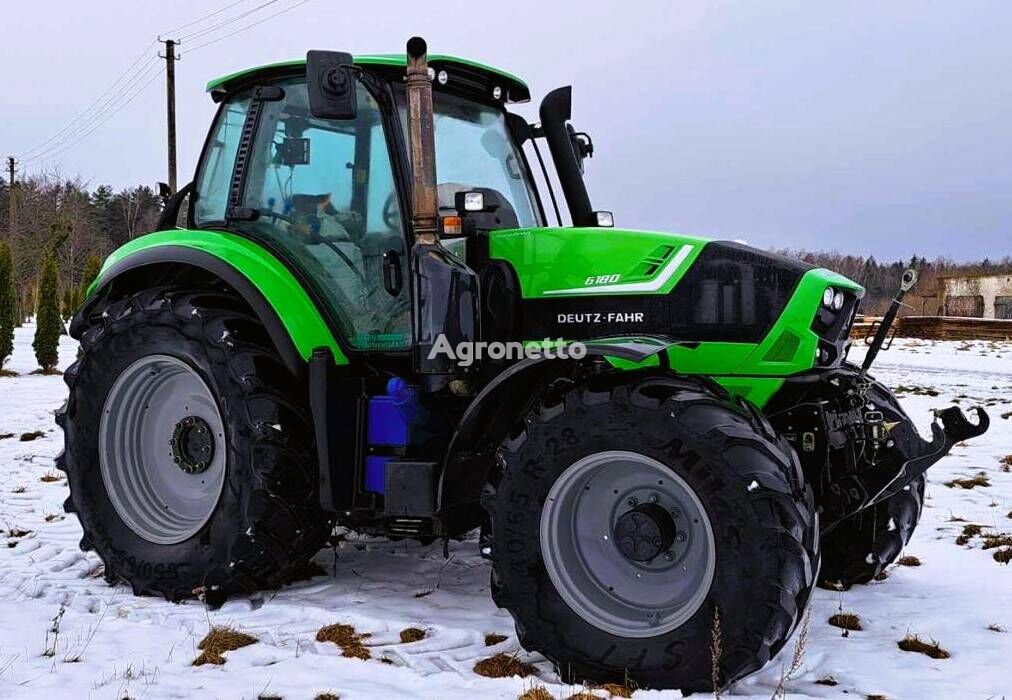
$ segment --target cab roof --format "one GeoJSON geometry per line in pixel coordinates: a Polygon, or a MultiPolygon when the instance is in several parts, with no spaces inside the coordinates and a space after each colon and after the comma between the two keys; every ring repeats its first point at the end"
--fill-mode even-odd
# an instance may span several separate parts
{"type": "MultiPolygon", "coordinates": [[[[445,69],[450,76],[450,83],[456,79],[473,84],[476,79],[489,83],[489,91],[496,86],[503,88],[503,94],[507,102],[527,102],[530,98],[529,86],[522,79],[508,72],[471,60],[448,55],[432,54],[427,57],[430,67],[437,71],[445,69]]],[[[212,93],[227,92],[234,88],[267,74],[278,73],[305,66],[307,60],[303,58],[253,67],[219,77],[208,82],[206,90],[212,93]]],[[[375,67],[382,69],[406,68],[406,54],[377,54],[357,56],[353,58],[355,65],[375,67]]]]}

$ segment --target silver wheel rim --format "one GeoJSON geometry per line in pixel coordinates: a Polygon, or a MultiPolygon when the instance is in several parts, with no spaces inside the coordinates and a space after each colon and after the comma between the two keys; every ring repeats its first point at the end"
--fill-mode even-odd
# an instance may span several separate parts
{"type": "Polygon", "coordinates": [[[224,484],[226,461],[224,426],[216,400],[203,379],[187,363],[167,355],[150,355],[134,362],[119,375],[105,400],[99,430],[99,463],[105,489],[118,515],[139,537],[156,544],[176,544],[190,538],[204,526],[216,508],[224,484]]]}
{"type": "MultiPolygon", "coordinates": [[[[700,499],[686,481],[667,466],[642,454],[626,451],[605,451],[584,457],[565,470],[551,488],[542,509],[540,535],[541,551],[549,577],[561,597],[574,612],[596,628],[621,637],[644,638],[664,634],[681,626],[697,611],[708,595],[714,576],[716,553],[712,526],[700,499]],[[645,561],[629,559],[631,510],[639,513],[644,507],[669,533],[663,510],[674,525],[675,538],[665,536],[656,555],[645,561]]],[[[636,549],[636,557],[649,556],[636,549]]]]}

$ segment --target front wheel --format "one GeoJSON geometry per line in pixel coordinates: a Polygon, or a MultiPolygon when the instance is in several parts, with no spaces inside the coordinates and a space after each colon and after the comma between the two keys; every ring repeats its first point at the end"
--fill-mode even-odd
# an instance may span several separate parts
{"type": "Polygon", "coordinates": [[[817,522],[813,497],[791,448],[773,435],[760,416],[731,401],[717,386],[690,379],[627,374],[601,376],[546,392],[502,447],[503,466],[497,481],[489,485],[483,500],[491,519],[494,598],[514,616],[521,644],[552,659],[565,681],[632,681],[641,686],[695,691],[713,689],[714,665],[709,646],[718,623],[722,641],[715,682],[721,687],[762,667],[784,645],[807,605],[818,567],[817,522]]]}
{"type": "Polygon", "coordinates": [[[64,507],[78,516],[84,533],[81,548],[95,550],[104,562],[106,578],[128,582],[136,594],[157,594],[172,600],[203,594],[209,602],[219,602],[229,594],[277,587],[303,568],[331,532],[329,519],[319,510],[314,474],[313,432],[308,418],[306,391],[288,372],[259,322],[232,291],[183,291],[162,287],[110,303],[82,330],[80,359],[64,374],[70,390],[67,406],[57,417],[65,432],[65,450],[56,465],[67,472],[71,494],[64,507]]]}

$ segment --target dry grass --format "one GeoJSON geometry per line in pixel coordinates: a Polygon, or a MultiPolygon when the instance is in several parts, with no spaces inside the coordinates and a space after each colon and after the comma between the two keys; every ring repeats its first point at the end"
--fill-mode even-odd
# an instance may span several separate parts
{"type": "Polygon", "coordinates": [[[192,662],[192,666],[201,666],[206,664],[221,665],[225,663],[224,653],[254,644],[258,641],[255,637],[228,627],[213,627],[209,633],[202,639],[198,646],[202,653],[192,662]]]}
{"type": "Polygon", "coordinates": [[[837,627],[846,631],[862,631],[863,629],[858,615],[853,613],[841,612],[833,615],[829,618],[828,623],[833,626],[837,627]]]}
{"type": "Polygon", "coordinates": [[[623,685],[615,683],[607,683],[593,687],[602,690],[608,693],[610,697],[627,698],[631,698],[634,691],[635,690],[627,685],[623,685]]]}
{"type": "Polygon", "coordinates": [[[472,670],[479,675],[491,678],[502,678],[516,676],[524,678],[535,674],[536,669],[531,665],[520,661],[514,656],[503,653],[499,653],[491,657],[478,661],[472,670]]]}
{"type": "Polygon", "coordinates": [[[889,576],[888,571],[883,570],[874,576],[873,581],[881,581],[886,580],[889,576]]]}
{"type": "Polygon", "coordinates": [[[921,566],[921,562],[919,558],[915,556],[911,555],[906,555],[901,557],[897,560],[897,564],[903,566],[914,567],[921,566]]]}
{"type": "Polygon", "coordinates": [[[47,471],[44,475],[40,477],[40,481],[46,483],[50,483],[62,481],[62,477],[59,473],[51,471],[47,471]]]}
{"type": "Polygon", "coordinates": [[[813,683],[820,685],[834,687],[839,684],[837,680],[832,676],[826,676],[817,680],[813,683]]]}
{"type": "MultiPolygon", "coordinates": [[[[12,489],[12,493],[17,494],[21,494],[26,492],[27,488],[25,485],[19,485],[12,489]]],[[[1010,517],[1012,517],[1012,513],[1010,513],[1010,517]]]]}
{"type": "Polygon", "coordinates": [[[314,700],[340,700],[339,696],[335,694],[327,692],[328,693],[321,693],[315,696],[314,700]]]}
{"type": "Polygon", "coordinates": [[[33,441],[37,439],[45,436],[45,431],[29,431],[21,434],[20,439],[21,442],[33,441]]]}
{"type": "Polygon", "coordinates": [[[899,648],[904,651],[924,654],[934,659],[948,659],[951,655],[948,651],[940,647],[940,645],[936,640],[932,639],[930,644],[922,640],[919,636],[908,634],[905,638],[897,643],[899,648]]]}
{"type": "Polygon", "coordinates": [[[888,700],[886,696],[881,694],[870,694],[865,696],[865,700],[888,700]]]}
{"type": "Polygon", "coordinates": [[[16,435],[13,433],[0,433],[0,440],[7,439],[14,437],[16,435]]]}
{"type": "Polygon", "coordinates": [[[359,634],[352,625],[334,624],[321,627],[316,636],[316,640],[320,642],[331,642],[339,646],[344,657],[367,660],[372,657],[369,649],[364,646],[363,641],[371,636],[369,633],[359,634]]]}
{"type": "Polygon", "coordinates": [[[519,695],[517,700],[554,700],[554,699],[550,692],[543,686],[539,686],[532,687],[532,688],[519,695]]]}
{"type": "Polygon", "coordinates": [[[48,514],[44,517],[45,522],[49,523],[61,520],[65,518],[62,514],[52,513],[48,514]]]}
{"type": "Polygon", "coordinates": [[[420,641],[426,637],[426,631],[419,628],[406,628],[400,632],[400,641],[405,644],[420,641]]]}
{"type": "Polygon", "coordinates": [[[1006,633],[1007,629],[1001,625],[996,623],[992,623],[987,625],[986,629],[993,632],[1000,633],[1006,633]]]}
{"type": "Polygon", "coordinates": [[[1012,453],[1000,459],[1001,469],[1002,471],[1007,473],[1012,471],[1012,453]]]}
{"type": "Polygon", "coordinates": [[[507,640],[507,636],[501,634],[495,633],[487,633],[484,638],[484,642],[486,647],[494,646],[507,640]]]}
{"type": "Polygon", "coordinates": [[[33,532],[34,531],[21,529],[15,526],[16,527],[10,527],[7,533],[7,536],[13,538],[19,538],[24,537],[33,532]]]}
{"type": "Polygon", "coordinates": [[[956,487],[969,490],[978,486],[983,487],[990,487],[991,484],[985,472],[978,472],[975,476],[967,478],[957,478],[944,483],[947,487],[952,488],[956,487]]]}
{"type": "Polygon", "coordinates": [[[715,700],[720,700],[722,683],[720,681],[721,672],[720,665],[723,650],[722,645],[722,637],[719,607],[715,607],[711,633],[710,653],[711,655],[711,682],[715,700]]]}
{"type": "Polygon", "coordinates": [[[587,690],[581,690],[567,697],[566,700],[601,700],[601,696],[596,695],[587,690]]]}
{"type": "Polygon", "coordinates": [[[988,534],[984,535],[982,548],[986,550],[1001,547],[1012,546],[1012,535],[1004,533],[998,533],[996,534],[988,534]]]}
{"type": "Polygon", "coordinates": [[[956,545],[965,545],[974,537],[980,535],[983,529],[983,526],[976,524],[968,524],[963,527],[962,533],[956,538],[956,545]]]}
{"type": "Polygon", "coordinates": [[[1004,549],[1000,549],[994,552],[993,557],[996,562],[1003,564],[1007,564],[1012,562],[1012,548],[1006,548],[1004,549]]]}

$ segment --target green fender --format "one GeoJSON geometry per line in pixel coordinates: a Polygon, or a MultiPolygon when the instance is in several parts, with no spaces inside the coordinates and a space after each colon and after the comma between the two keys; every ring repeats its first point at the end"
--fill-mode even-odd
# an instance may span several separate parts
{"type": "Polygon", "coordinates": [[[186,263],[179,251],[195,251],[194,259],[214,259],[228,267],[214,265],[208,268],[211,272],[234,271],[252,286],[276,316],[301,358],[307,362],[316,348],[325,347],[330,350],[337,364],[347,364],[348,360],[318,309],[304,288],[287,267],[265,248],[246,238],[231,233],[176,229],[147,234],[124,244],[107,258],[98,277],[87,290],[89,299],[121,272],[143,265],[162,263],[186,263]]]}

